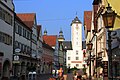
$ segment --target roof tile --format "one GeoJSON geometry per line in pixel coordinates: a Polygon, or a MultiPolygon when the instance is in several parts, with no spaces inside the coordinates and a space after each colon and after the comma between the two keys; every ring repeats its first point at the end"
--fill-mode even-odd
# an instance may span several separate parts
{"type": "Polygon", "coordinates": [[[57,35],[43,35],[43,41],[47,44],[51,46],[51,47],[56,46],[57,35]]]}
{"type": "Polygon", "coordinates": [[[91,25],[92,17],[92,11],[84,11],[84,25],[86,25],[87,32],[88,31],[92,30],[91,29],[91,25]]]}
{"type": "Polygon", "coordinates": [[[34,25],[35,13],[17,13],[17,15],[28,27],[32,29],[33,25],[34,25]]]}

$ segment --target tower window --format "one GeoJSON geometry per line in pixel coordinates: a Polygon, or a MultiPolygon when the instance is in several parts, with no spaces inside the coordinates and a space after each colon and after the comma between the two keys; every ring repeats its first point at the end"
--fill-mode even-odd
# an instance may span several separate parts
{"type": "Polygon", "coordinates": [[[76,57],[76,60],[79,60],[79,57],[76,57]]]}
{"type": "Polygon", "coordinates": [[[68,68],[69,67],[72,65],[68,64],[68,68]]]}
{"type": "Polygon", "coordinates": [[[76,42],[76,45],[78,45],[78,42],[76,42]]]}
{"type": "Polygon", "coordinates": [[[79,67],[79,64],[76,64],[76,67],[79,67]]]}
{"type": "Polygon", "coordinates": [[[78,55],[78,50],[76,50],[76,55],[78,55]]]}
{"type": "Polygon", "coordinates": [[[70,60],[70,57],[68,57],[68,60],[70,60]]]}

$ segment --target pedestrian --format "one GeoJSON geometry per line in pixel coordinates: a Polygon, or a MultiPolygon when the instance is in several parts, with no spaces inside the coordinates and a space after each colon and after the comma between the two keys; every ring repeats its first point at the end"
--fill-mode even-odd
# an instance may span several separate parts
{"type": "Polygon", "coordinates": [[[60,68],[58,73],[59,75],[58,79],[59,77],[59,80],[64,80],[63,75],[63,70],[64,69],[60,68]]]}
{"type": "Polygon", "coordinates": [[[76,74],[77,75],[77,79],[75,80],[81,80],[82,78],[82,77],[78,71],[76,74]]]}
{"type": "Polygon", "coordinates": [[[56,73],[55,69],[53,69],[52,72],[53,77],[55,77],[55,73],[56,73]]]}
{"type": "Polygon", "coordinates": [[[76,80],[77,78],[77,74],[76,76],[77,71],[75,69],[73,72],[74,77],[73,75],[73,80],[76,80]]]}

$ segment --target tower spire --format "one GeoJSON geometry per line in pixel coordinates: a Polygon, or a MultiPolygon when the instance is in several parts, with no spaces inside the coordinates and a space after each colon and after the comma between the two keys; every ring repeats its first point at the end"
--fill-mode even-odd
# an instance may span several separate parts
{"type": "Polygon", "coordinates": [[[45,35],[47,35],[47,31],[45,27],[44,34],[45,35]]]}
{"type": "Polygon", "coordinates": [[[60,28],[58,40],[60,41],[64,41],[64,37],[63,33],[62,28],[60,28]]]}

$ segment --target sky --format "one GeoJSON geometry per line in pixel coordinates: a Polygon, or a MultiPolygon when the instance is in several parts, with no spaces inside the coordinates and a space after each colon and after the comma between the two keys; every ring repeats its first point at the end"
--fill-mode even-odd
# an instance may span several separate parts
{"type": "MultiPolygon", "coordinates": [[[[83,25],[84,15],[84,11],[87,11],[92,10],[92,4],[93,0],[13,0],[14,2],[15,8],[15,12],[18,13],[36,13],[37,24],[40,25],[42,25],[42,31],[43,33],[45,29],[46,29],[48,33],[46,34],[51,35],[59,35],[59,31],[62,30],[64,35],[65,40],[69,41],[70,39],[71,41],[71,27],[70,25],[73,19],[77,16],[78,16],[78,17],[82,23],[83,25]]],[[[84,39],[84,28],[82,29],[83,33],[82,31],[83,41],[84,39]]]]}

